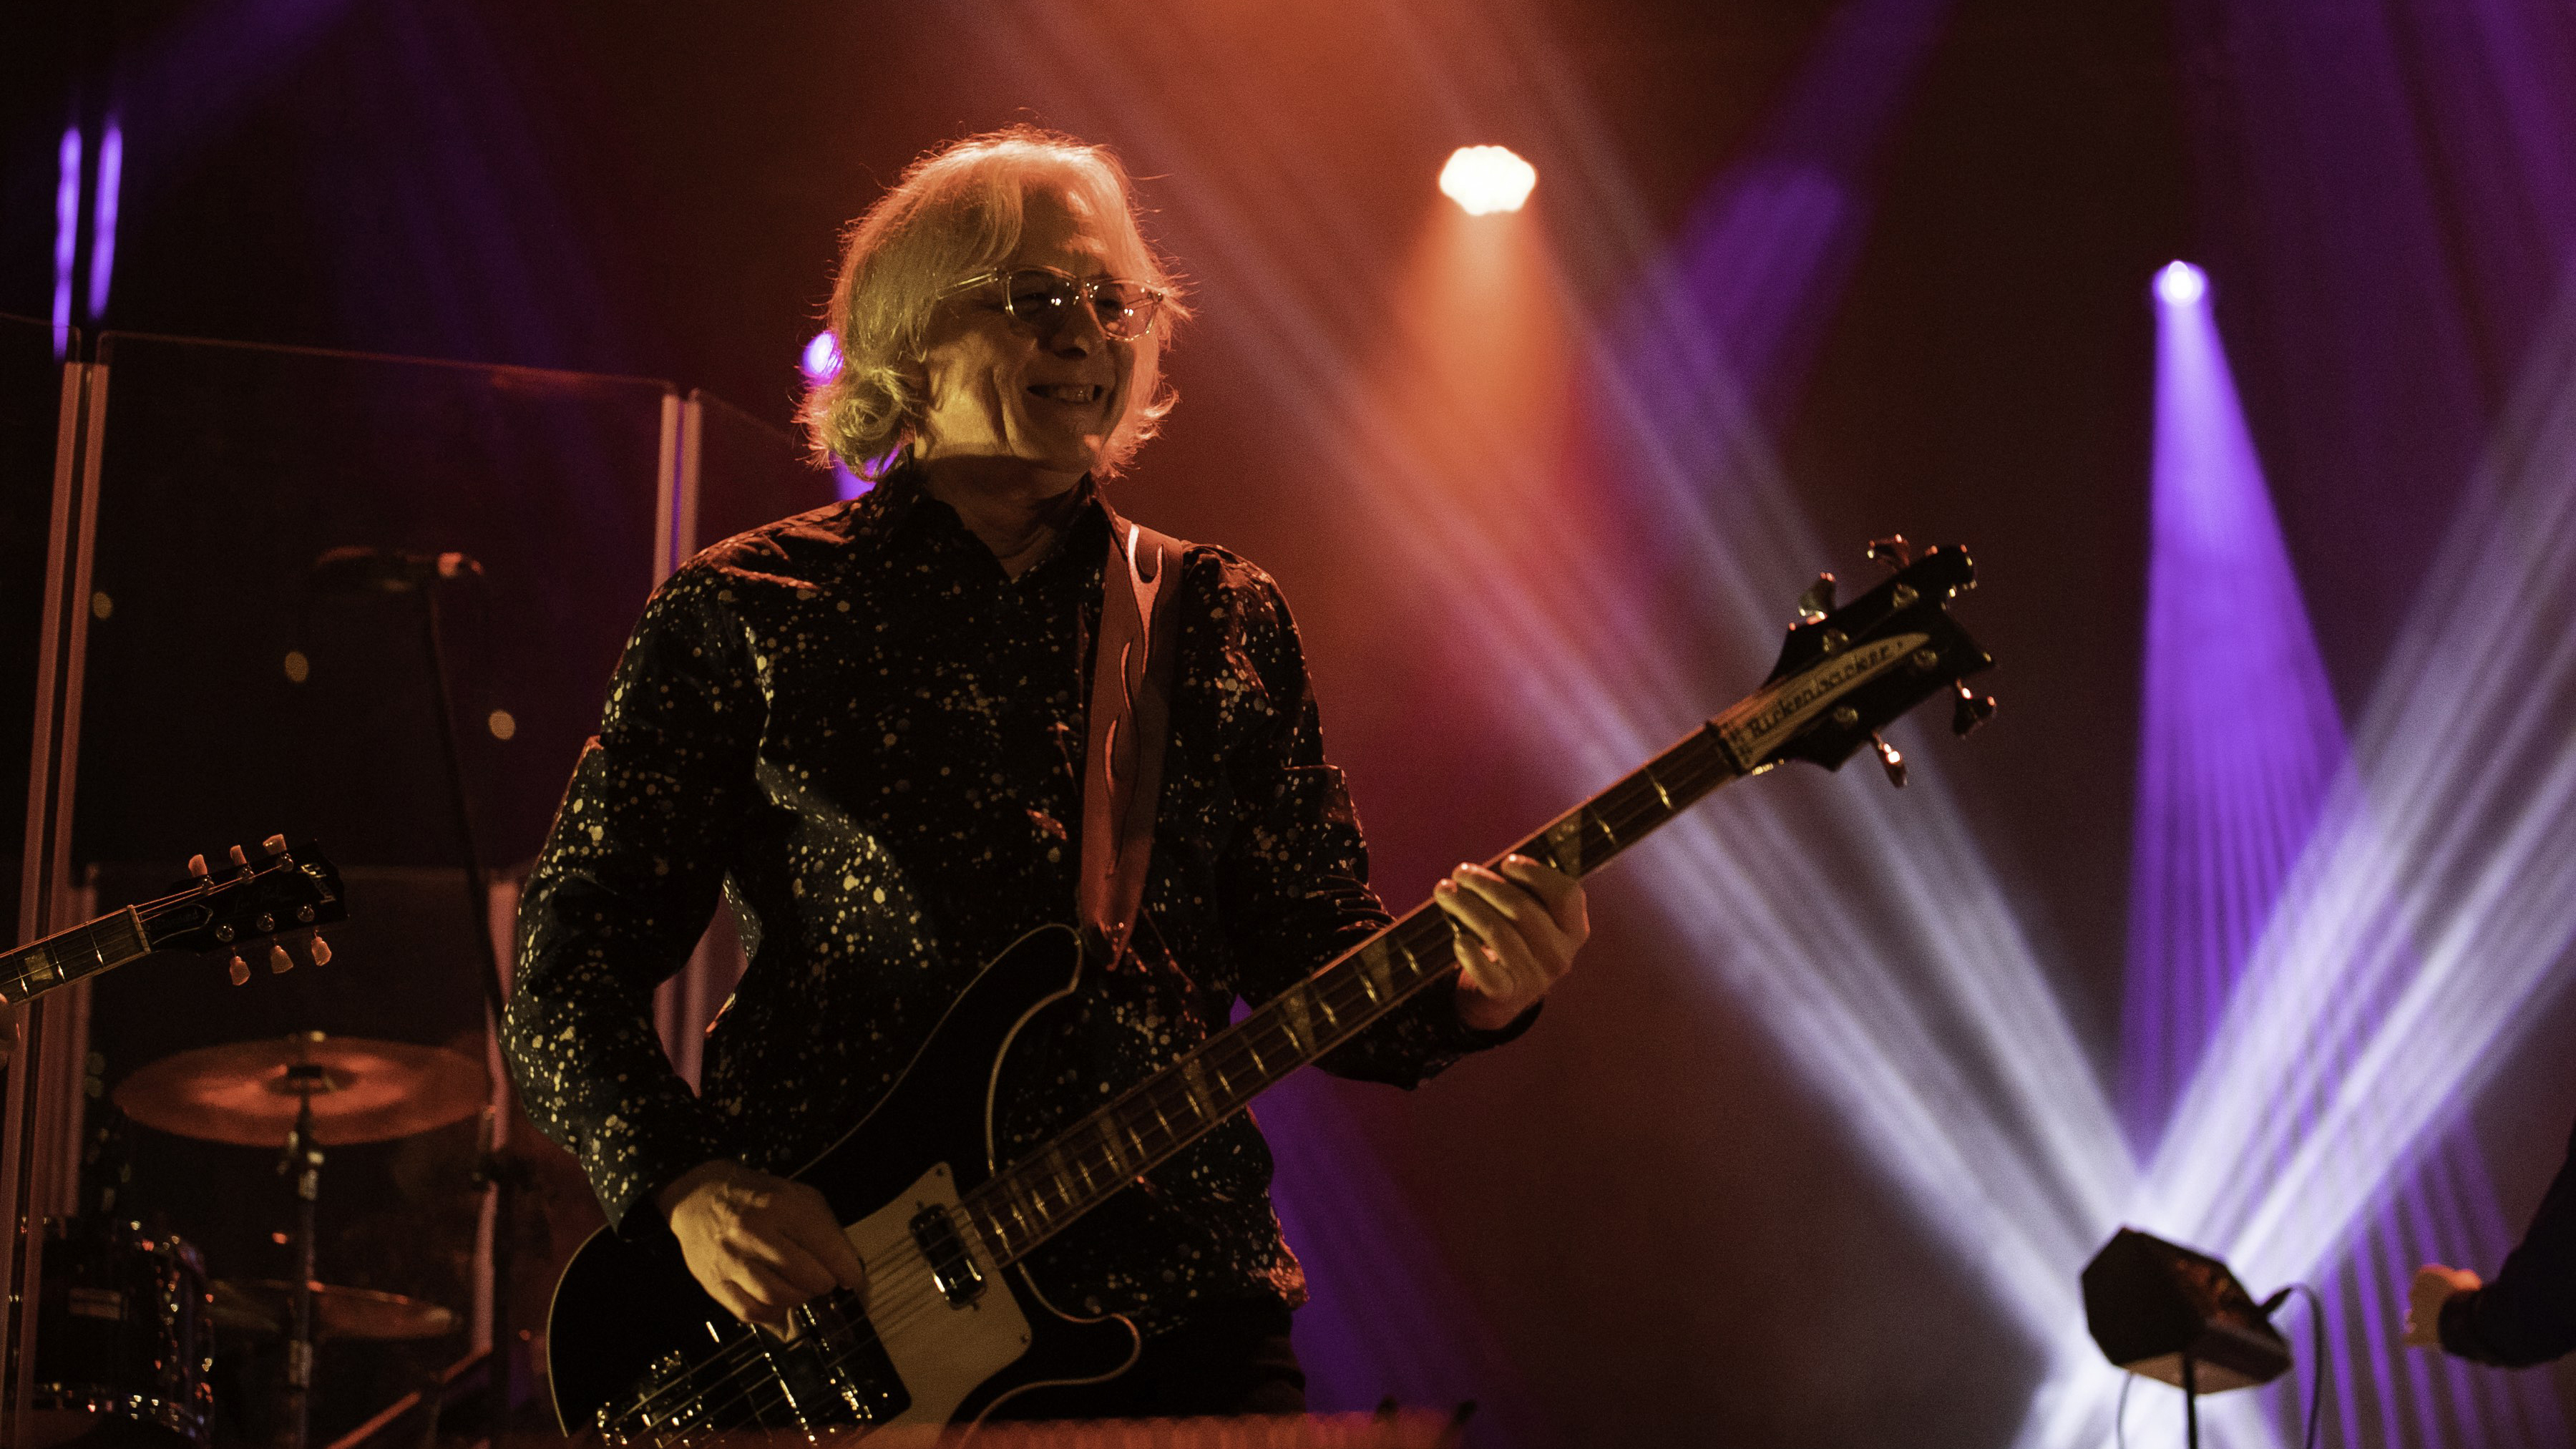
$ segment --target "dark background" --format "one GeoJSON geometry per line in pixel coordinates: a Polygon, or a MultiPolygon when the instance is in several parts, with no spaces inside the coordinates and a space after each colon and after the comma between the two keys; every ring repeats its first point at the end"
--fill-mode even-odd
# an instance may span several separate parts
{"type": "MultiPolygon", "coordinates": [[[[121,115],[128,146],[110,327],[574,370],[699,386],[785,428],[842,226],[920,150],[960,133],[1051,114],[975,58],[1024,19],[1017,5],[344,4],[106,0],[24,8],[0,72],[0,311],[41,317],[50,303],[54,146],[67,116],[121,115]]],[[[2107,1081],[2118,1036],[2142,607],[2153,270],[2172,257],[2246,253],[2253,220],[2217,174],[2234,139],[2187,126],[2188,99],[2238,58],[2179,47],[2161,3],[1959,0],[1884,153],[1855,271],[1768,418],[1820,534],[1854,546],[1813,566],[1856,570],[1858,541],[1893,530],[1972,543],[1990,584],[1974,626],[2005,665],[2002,721],[1947,760],[1979,837],[2107,1081]]],[[[1474,1305],[1515,1350],[1547,1415],[1587,1442],[2005,1443],[2043,1365],[1781,1060],[1757,1018],[1673,990],[1667,943],[1612,876],[1595,890],[1599,940],[1531,1043],[1410,1100],[1344,1094],[1474,1305]]],[[[1123,496],[1140,516],[1264,561],[1297,601],[1337,753],[1372,824],[1384,893],[1410,903],[1446,868],[1561,806],[1465,712],[1389,699],[1378,672],[1420,637],[1370,589],[1343,587],[1303,483],[1311,468],[1241,359],[1263,340],[1213,322],[1167,363],[1187,399],[1123,496]]],[[[1656,229],[1675,232],[1773,105],[1834,7],[1783,0],[1728,5],[1541,3],[1566,81],[1595,105],[1656,229]]],[[[2222,283],[2217,298],[2335,684],[2348,709],[2367,696],[2420,558],[2459,481],[2457,437],[2431,436],[2408,487],[2362,494],[2271,419],[2295,411],[2298,370],[2274,293],[2222,283]]],[[[1210,12],[1340,89],[1339,123],[1299,133],[1321,162],[1368,178],[1344,222],[1395,265],[1448,147],[1485,138],[1373,127],[1368,59],[1231,3],[1210,12]]],[[[497,865],[525,858],[599,689],[550,657],[497,662],[561,687],[522,706],[542,727],[506,761],[475,740],[497,865]]],[[[2484,1105],[2479,1122],[2507,1215],[2519,1223],[2548,1176],[2576,1093],[2562,1050],[2534,1045],[2521,1064],[2542,1087],[2484,1105]]],[[[370,784],[389,799],[362,836],[377,863],[434,863],[446,847],[425,775],[370,784]]],[[[557,517],[560,554],[609,572],[632,517],[604,536],[557,517]]],[[[85,781],[85,828],[146,821],[153,802],[85,781]]],[[[174,850],[212,819],[113,829],[97,850],[174,850]]],[[[193,460],[174,436],[155,485],[185,493],[193,460]]],[[[1152,71],[1136,84],[1204,106],[1189,75],[1152,71]]],[[[2576,1021],[2563,1003],[2524,1040],[2564,1043],[2576,1021]]],[[[425,770],[421,755],[337,769],[425,770]]],[[[479,646],[510,654],[507,617],[479,646]]],[[[431,513],[483,517],[466,497],[431,513]]]]}

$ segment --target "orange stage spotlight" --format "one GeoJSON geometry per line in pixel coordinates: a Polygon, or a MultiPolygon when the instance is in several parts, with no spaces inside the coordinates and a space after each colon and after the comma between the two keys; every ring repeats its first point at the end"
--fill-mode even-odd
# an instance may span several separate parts
{"type": "Polygon", "coordinates": [[[1458,148],[1448,159],[1439,177],[1439,188],[1471,216],[1520,210],[1534,186],[1537,172],[1529,163],[1506,147],[1487,145],[1458,148]]]}

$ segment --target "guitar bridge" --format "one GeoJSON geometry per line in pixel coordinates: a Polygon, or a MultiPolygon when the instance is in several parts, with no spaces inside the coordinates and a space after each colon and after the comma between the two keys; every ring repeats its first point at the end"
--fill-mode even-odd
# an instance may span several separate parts
{"type": "Polygon", "coordinates": [[[955,1222],[942,1207],[934,1205],[917,1212],[908,1222],[908,1230],[930,1268],[935,1285],[952,1307],[965,1307],[980,1298],[988,1285],[963,1241],[955,1222]]]}

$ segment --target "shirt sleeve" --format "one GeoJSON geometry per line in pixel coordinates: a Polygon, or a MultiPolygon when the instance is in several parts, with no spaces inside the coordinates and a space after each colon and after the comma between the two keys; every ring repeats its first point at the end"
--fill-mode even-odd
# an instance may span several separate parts
{"type": "Polygon", "coordinates": [[[580,1161],[613,1229],[631,1236],[660,1227],[649,1197],[686,1171],[727,1151],[719,1125],[675,1071],[654,1026],[653,993],[683,965],[712,916],[738,820],[750,791],[762,699],[722,575],[700,563],[675,574],[653,597],[616,670],[600,733],[584,750],[519,906],[515,986],[502,1029],[505,1058],[533,1122],[580,1161]]]}
{"type": "Polygon", "coordinates": [[[2494,1279],[2481,1289],[2454,1296],[2444,1304],[2439,1324],[2443,1348],[2457,1356],[2496,1366],[2523,1367],[2550,1361],[2576,1350],[2576,1134],[2571,1134],[2569,1153],[2520,1244],[2510,1253],[2494,1279]]]}
{"type": "MultiPolygon", "coordinates": [[[[1246,820],[1219,866],[1223,911],[1230,949],[1244,967],[1246,997],[1265,1001],[1384,928],[1391,919],[1369,884],[1365,838],[1340,770],[1325,761],[1319,716],[1297,635],[1284,600],[1269,576],[1244,566],[1251,579],[1243,594],[1240,645],[1271,702],[1270,724],[1261,737],[1233,753],[1226,765],[1246,820]]],[[[1497,1032],[1477,1031],[1458,1019],[1453,976],[1426,988],[1315,1064],[1337,1075],[1413,1088],[1469,1053],[1508,1041],[1529,1029],[1538,1007],[1497,1032]]]]}

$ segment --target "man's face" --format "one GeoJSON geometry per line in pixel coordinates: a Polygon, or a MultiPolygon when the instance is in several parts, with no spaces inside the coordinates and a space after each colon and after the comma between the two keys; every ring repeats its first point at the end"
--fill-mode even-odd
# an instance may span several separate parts
{"type": "MultiPolygon", "coordinates": [[[[1065,485],[1098,466],[1131,405],[1139,376],[1151,380],[1157,340],[1151,335],[1128,341],[1107,336],[1088,307],[1073,307],[1069,319],[1045,333],[1002,308],[1002,287],[995,282],[943,301],[927,329],[925,358],[927,404],[915,450],[922,460],[974,457],[1015,459],[1065,485]]],[[[1120,219],[1096,217],[1079,197],[1034,190],[1026,197],[1021,245],[996,271],[1048,266],[1082,279],[1124,274],[1116,262],[1120,219]]]]}

